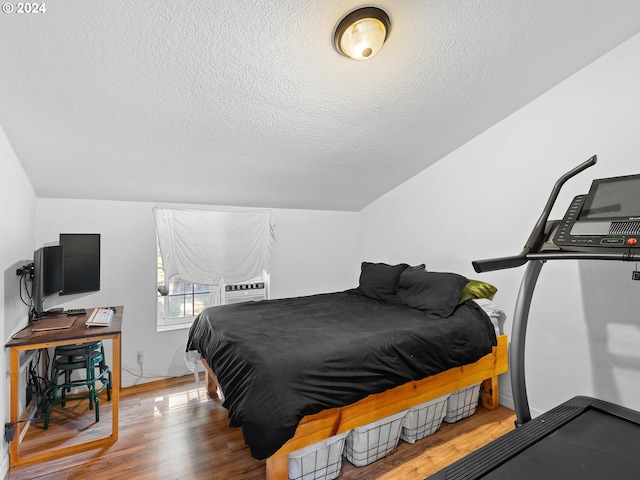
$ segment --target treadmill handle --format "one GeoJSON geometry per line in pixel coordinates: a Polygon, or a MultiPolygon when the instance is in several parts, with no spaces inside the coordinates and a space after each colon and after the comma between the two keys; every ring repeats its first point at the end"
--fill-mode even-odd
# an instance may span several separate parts
{"type": "Polygon", "coordinates": [[[524,265],[528,261],[524,250],[522,254],[515,256],[504,257],[472,261],[473,268],[477,273],[481,273],[491,271],[518,267],[524,265]]]}
{"type": "Polygon", "coordinates": [[[496,270],[519,267],[527,263],[527,255],[535,251],[539,248],[544,236],[544,231],[548,218],[557,198],[561,188],[565,182],[574,176],[597,163],[597,156],[595,155],[586,161],[561,176],[556,182],[544,208],[529,237],[523,249],[518,255],[514,256],[483,260],[477,260],[472,262],[475,271],[479,273],[496,270]]]}

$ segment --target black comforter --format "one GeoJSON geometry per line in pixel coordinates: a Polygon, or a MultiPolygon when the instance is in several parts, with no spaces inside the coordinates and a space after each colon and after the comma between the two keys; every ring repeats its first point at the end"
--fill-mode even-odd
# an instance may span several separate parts
{"type": "Polygon", "coordinates": [[[458,306],[448,318],[430,318],[421,311],[398,305],[390,305],[358,294],[354,291],[231,305],[207,309],[197,317],[190,331],[187,350],[197,350],[210,365],[217,377],[225,396],[224,406],[228,409],[231,425],[240,427],[253,457],[263,459],[275,453],[294,434],[301,417],[330,408],[350,404],[369,395],[475,361],[489,353],[496,342],[495,332],[488,317],[474,302],[468,301],[458,306]]]}

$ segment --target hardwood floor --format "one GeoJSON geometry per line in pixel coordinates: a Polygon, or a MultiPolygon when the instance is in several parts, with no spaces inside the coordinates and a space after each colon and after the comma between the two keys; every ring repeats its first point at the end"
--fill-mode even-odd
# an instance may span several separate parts
{"type": "MultiPolygon", "coordinates": [[[[218,403],[208,398],[202,382],[196,386],[192,375],[128,388],[121,390],[119,440],[112,446],[42,463],[11,468],[7,480],[79,480],[83,479],[102,480],[124,479],[133,480],[183,479],[204,480],[257,480],[265,477],[265,462],[253,459],[244,443],[239,429],[229,428],[226,410],[218,403]]],[[[494,439],[513,429],[515,414],[503,406],[491,412],[480,406],[475,415],[454,424],[443,424],[438,432],[411,445],[401,441],[396,452],[368,466],[357,468],[344,459],[341,480],[365,479],[378,480],[420,480],[494,439]]],[[[67,445],[79,436],[99,433],[110,426],[110,407],[106,399],[101,402],[101,422],[95,423],[94,412],[86,410],[86,402],[70,403],[63,409],[56,405],[49,430],[43,431],[41,418],[30,427],[21,446],[21,452],[48,448],[52,445],[67,445]]]]}

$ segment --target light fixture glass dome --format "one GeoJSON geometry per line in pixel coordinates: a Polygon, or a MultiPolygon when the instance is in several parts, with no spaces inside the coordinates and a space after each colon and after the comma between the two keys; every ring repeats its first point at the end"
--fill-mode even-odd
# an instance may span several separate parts
{"type": "Polygon", "coordinates": [[[341,21],[336,29],[334,39],[337,50],[342,54],[357,60],[365,60],[373,57],[380,51],[388,35],[390,24],[389,18],[385,12],[375,7],[365,7],[357,10],[349,14],[341,21]]]}

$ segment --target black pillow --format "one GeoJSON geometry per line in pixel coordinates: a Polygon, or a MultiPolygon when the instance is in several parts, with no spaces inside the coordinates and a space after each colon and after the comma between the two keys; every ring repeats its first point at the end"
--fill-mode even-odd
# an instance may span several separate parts
{"type": "Polygon", "coordinates": [[[457,305],[461,294],[468,281],[466,277],[453,273],[433,272],[406,269],[400,279],[397,296],[400,303],[408,307],[421,310],[426,313],[440,317],[447,317],[451,315],[457,305]]]}
{"type": "Polygon", "coordinates": [[[371,298],[388,302],[394,302],[398,291],[398,285],[401,273],[409,266],[406,264],[401,264],[392,266],[384,263],[378,263],[362,262],[361,267],[361,272],[357,292],[371,298]]]}
{"type": "Polygon", "coordinates": [[[411,266],[407,266],[405,270],[401,273],[401,275],[400,279],[402,279],[402,277],[412,270],[418,270],[423,271],[426,269],[426,265],[424,264],[418,264],[420,265],[411,266]]]}

